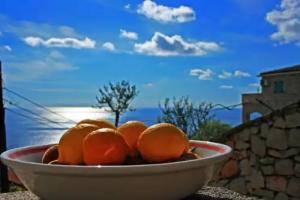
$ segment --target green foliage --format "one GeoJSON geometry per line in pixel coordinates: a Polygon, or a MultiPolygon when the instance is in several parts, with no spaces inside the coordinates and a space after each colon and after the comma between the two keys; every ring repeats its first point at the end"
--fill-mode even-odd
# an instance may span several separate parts
{"type": "Polygon", "coordinates": [[[201,126],[214,117],[209,113],[213,107],[212,103],[200,102],[202,103],[196,104],[192,103],[188,97],[181,97],[179,100],[173,97],[172,101],[168,98],[165,99],[163,105],[159,102],[159,107],[163,116],[158,117],[158,121],[159,123],[163,122],[170,123],[175,125],[185,132],[190,139],[192,137],[199,132],[201,126]]]}
{"type": "Polygon", "coordinates": [[[100,95],[96,96],[97,104],[95,107],[100,108],[105,108],[109,107],[109,111],[114,113],[115,115],[115,126],[118,126],[119,120],[121,114],[127,111],[131,111],[134,109],[129,105],[138,94],[139,93],[135,85],[131,85],[128,81],[124,81],[113,83],[109,82],[109,84],[105,85],[101,88],[99,88],[99,91],[100,95]]]}
{"type": "Polygon", "coordinates": [[[201,126],[200,130],[199,131],[192,139],[200,140],[204,140],[216,142],[224,142],[226,138],[224,137],[226,137],[225,133],[231,129],[231,126],[218,120],[212,119],[211,119],[201,126]]]}

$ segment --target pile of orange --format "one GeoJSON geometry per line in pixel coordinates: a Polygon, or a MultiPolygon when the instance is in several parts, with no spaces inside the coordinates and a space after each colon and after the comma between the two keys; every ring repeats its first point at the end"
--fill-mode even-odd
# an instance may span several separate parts
{"type": "Polygon", "coordinates": [[[128,121],[117,128],[111,123],[105,120],[94,120],[88,119],[80,122],[65,132],[60,139],[58,144],[51,147],[45,152],[42,161],[44,163],[74,165],[112,165],[150,163],[159,163],[180,160],[187,155],[189,159],[194,158],[198,157],[189,151],[189,142],[184,132],[172,124],[162,123],[148,127],[143,123],[139,121],[128,121]]]}

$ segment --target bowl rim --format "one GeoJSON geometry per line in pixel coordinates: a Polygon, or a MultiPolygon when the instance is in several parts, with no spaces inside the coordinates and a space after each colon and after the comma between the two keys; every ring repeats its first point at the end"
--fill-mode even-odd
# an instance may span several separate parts
{"type": "Polygon", "coordinates": [[[232,148],[228,146],[223,144],[205,141],[191,140],[190,141],[191,146],[194,146],[217,152],[215,154],[202,158],[190,160],[183,161],[179,161],[164,163],[149,164],[135,165],[92,165],[88,166],[84,165],[50,165],[41,163],[19,160],[13,157],[14,154],[18,152],[25,151],[31,152],[33,150],[40,150],[35,152],[31,154],[33,154],[42,151],[47,148],[54,144],[40,145],[36,145],[16,148],[8,150],[2,153],[0,157],[2,162],[9,167],[13,169],[22,165],[23,168],[29,168],[37,170],[41,172],[47,172],[58,173],[58,171],[62,173],[81,173],[83,172],[88,174],[90,173],[92,174],[96,172],[98,173],[117,174],[115,175],[122,174],[125,172],[132,173],[140,173],[145,172],[148,170],[152,172],[160,172],[184,170],[210,165],[224,160],[230,156],[232,152],[232,148]]]}

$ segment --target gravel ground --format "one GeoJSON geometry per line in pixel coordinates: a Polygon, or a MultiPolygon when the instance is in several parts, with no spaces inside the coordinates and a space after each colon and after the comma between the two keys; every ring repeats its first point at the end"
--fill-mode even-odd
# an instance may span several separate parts
{"type": "MultiPolygon", "coordinates": [[[[229,190],[224,188],[216,187],[203,187],[198,193],[184,199],[185,200],[259,200],[256,198],[252,197],[248,197],[229,190]]],[[[16,192],[6,193],[0,194],[0,200],[38,200],[40,199],[33,194],[27,191],[25,192],[16,192]]]]}

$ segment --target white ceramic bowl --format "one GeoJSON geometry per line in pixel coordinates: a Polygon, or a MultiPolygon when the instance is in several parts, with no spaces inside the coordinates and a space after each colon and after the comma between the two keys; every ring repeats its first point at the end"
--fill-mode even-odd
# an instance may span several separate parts
{"type": "Polygon", "coordinates": [[[160,164],[135,165],[125,166],[86,166],[64,165],[49,165],[41,163],[41,158],[45,150],[51,145],[25,147],[9,150],[1,154],[1,161],[11,169],[12,169],[27,189],[43,199],[63,200],[72,199],[82,199],[86,200],[91,199],[98,199],[105,200],[107,199],[116,200],[120,199],[125,200],[148,200],[175,200],[183,198],[197,191],[209,181],[213,175],[215,166],[228,158],[231,152],[231,148],[225,145],[215,143],[200,141],[190,141],[191,146],[196,148],[195,152],[203,157],[199,159],[160,164]]]}

